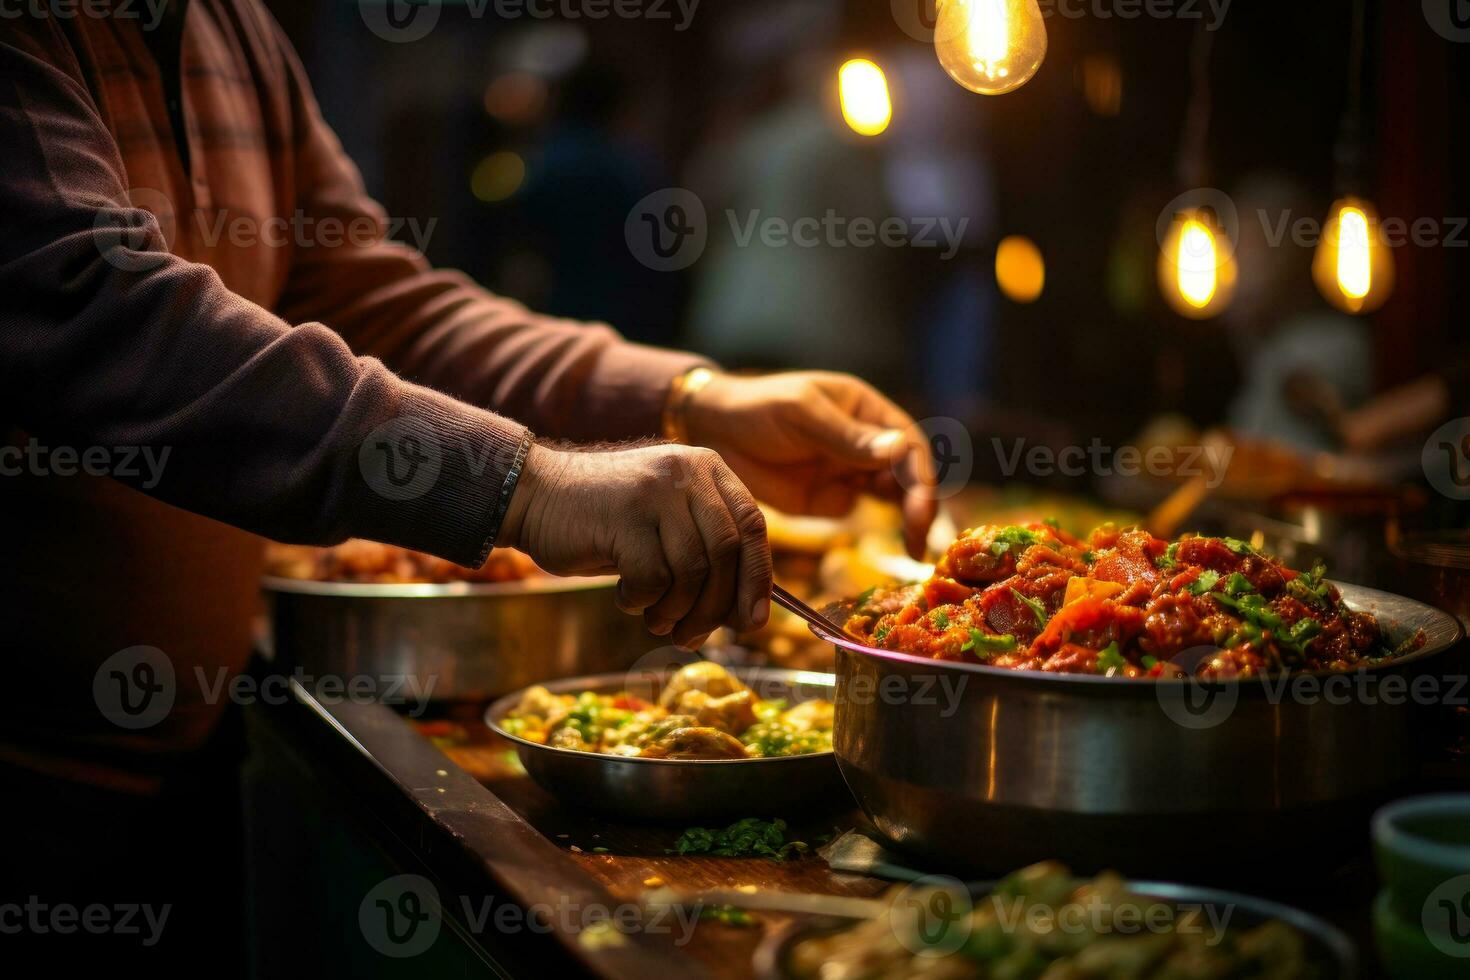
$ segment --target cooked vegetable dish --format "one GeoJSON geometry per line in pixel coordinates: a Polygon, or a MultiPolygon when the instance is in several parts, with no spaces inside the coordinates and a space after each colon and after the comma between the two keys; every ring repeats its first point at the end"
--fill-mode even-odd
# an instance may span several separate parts
{"type": "Polygon", "coordinates": [[[517,581],[543,574],[528,556],[509,548],[494,549],[480,569],[469,569],[436,557],[404,548],[360,539],[353,539],[339,545],[323,548],[272,543],[267,549],[266,570],[268,574],[284,578],[309,581],[385,584],[495,583],[517,581]]]}
{"type": "Polygon", "coordinates": [[[558,748],[639,758],[694,760],[724,760],[803,755],[832,750],[833,704],[820,699],[790,706],[784,701],[758,699],[748,687],[718,664],[702,662],[682,667],[663,688],[656,703],[625,691],[612,694],[555,694],[540,686],[530,688],[500,724],[509,734],[558,748]]]}
{"type": "Polygon", "coordinates": [[[1001,882],[990,895],[974,900],[940,890],[896,889],[889,913],[848,930],[798,943],[790,953],[789,968],[797,977],[832,980],[1117,980],[1293,980],[1323,976],[1321,964],[1311,963],[1305,938],[1289,925],[1276,921],[1233,930],[1223,913],[1233,909],[1186,906],[1131,894],[1122,878],[1110,873],[1079,883],[1062,864],[1046,863],[1015,873],[1001,882]]]}
{"type": "Polygon", "coordinates": [[[1424,644],[1422,633],[1392,647],[1373,614],[1349,610],[1320,565],[1305,574],[1291,569],[1237,539],[1187,535],[1171,543],[1136,528],[1098,527],[1084,542],[1049,523],[1003,526],[988,525],[965,531],[947,550],[927,583],[863,596],[846,625],[849,632],[876,647],[946,660],[978,662],[1005,668],[1143,678],[1176,676],[1247,677],[1290,671],[1349,669],[1409,652],[1424,644]]]}

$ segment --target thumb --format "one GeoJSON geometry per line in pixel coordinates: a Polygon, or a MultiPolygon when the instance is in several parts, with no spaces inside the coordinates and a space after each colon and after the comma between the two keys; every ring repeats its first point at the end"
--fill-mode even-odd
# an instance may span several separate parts
{"type": "Polygon", "coordinates": [[[866,470],[880,469],[901,461],[907,453],[906,437],[903,430],[870,424],[854,418],[829,399],[818,397],[803,403],[795,422],[797,430],[810,440],[814,448],[840,463],[866,470]]]}

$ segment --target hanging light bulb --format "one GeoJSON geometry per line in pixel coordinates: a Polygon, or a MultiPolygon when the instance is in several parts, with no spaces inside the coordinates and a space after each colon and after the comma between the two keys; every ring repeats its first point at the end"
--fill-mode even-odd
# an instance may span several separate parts
{"type": "Polygon", "coordinates": [[[1045,260],[1040,250],[1032,240],[1024,236],[1008,236],[998,244],[996,259],[996,275],[998,284],[1003,294],[1016,303],[1027,304],[1036,302],[1043,293],[1045,285],[1045,260]]]}
{"type": "Polygon", "coordinates": [[[881,67],[868,59],[853,59],[842,65],[839,71],[839,96],[844,119],[852,130],[862,136],[878,136],[888,128],[893,114],[891,98],[885,74],[881,67]]]}
{"type": "Polygon", "coordinates": [[[1314,279],[1324,298],[1335,307],[1351,314],[1371,313],[1381,307],[1391,294],[1394,280],[1394,266],[1391,252],[1382,241],[1378,216],[1370,204],[1358,198],[1346,197],[1334,203],[1315,254],[1313,266],[1314,279]]]}
{"type": "Polygon", "coordinates": [[[1161,289],[1167,301],[1181,315],[1194,319],[1206,319],[1216,316],[1228,306],[1234,295],[1237,273],[1232,244],[1211,215],[1203,210],[1188,210],[1177,215],[1161,250],[1158,271],[1161,289]]]}
{"type": "Polygon", "coordinates": [[[938,13],[935,30],[935,46],[941,65],[962,86],[979,94],[998,95],[1015,90],[1030,80],[1040,68],[1047,52],[1048,38],[1038,0],[938,0],[938,13]]]}

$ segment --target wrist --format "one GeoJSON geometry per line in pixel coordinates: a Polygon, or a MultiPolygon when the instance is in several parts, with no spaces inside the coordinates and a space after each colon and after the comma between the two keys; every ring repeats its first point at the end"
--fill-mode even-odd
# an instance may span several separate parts
{"type": "Polygon", "coordinates": [[[694,433],[698,430],[695,407],[708,402],[707,390],[720,384],[726,376],[701,365],[675,378],[671,384],[664,408],[662,424],[662,435],[668,441],[686,445],[700,444],[694,433]]]}
{"type": "Polygon", "coordinates": [[[560,468],[558,459],[562,454],[533,443],[527,453],[519,479],[511,497],[495,543],[497,547],[513,547],[526,552],[527,530],[533,522],[529,518],[532,509],[548,497],[548,488],[560,468]]]}

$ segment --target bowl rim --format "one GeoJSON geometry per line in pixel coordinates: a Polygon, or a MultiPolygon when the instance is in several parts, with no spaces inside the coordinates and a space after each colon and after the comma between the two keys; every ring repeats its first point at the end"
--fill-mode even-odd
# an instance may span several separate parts
{"type": "Polygon", "coordinates": [[[1372,837],[1378,848],[1392,855],[1442,867],[1455,874],[1470,874],[1470,844],[1458,845],[1436,841],[1415,833],[1404,826],[1404,821],[1415,817],[1434,816],[1456,816],[1470,823],[1470,793],[1442,793],[1408,797],[1381,807],[1372,817],[1372,837]]]}
{"type": "Polygon", "coordinates": [[[260,579],[261,589],[269,593],[337,598],[392,599],[415,599],[516,596],[580,592],[611,588],[617,581],[617,576],[563,577],[543,574],[524,579],[504,582],[396,583],[367,583],[309,580],[267,575],[260,579]]]}
{"type": "Polygon", "coordinates": [[[1193,677],[1153,678],[1111,677],[1087,674],[1058,673],[987,666],[979,663],[939,660],[904,652],[876,649],[810,624],[811,633],[843,650],[880,660],[947,671],[975,674],[993,679],[1024,683],[1032,682],[1085,689],[1105,687],[1130,690],[1156,690],[1160,686],[1207,686],[1212,688],[1233,687],[1266,689],[1270,685],[1309,677],[1321,680],[1341,676],[1351,677],[1361,673],[1388,673],[1444,653],[1465,638],[1465,630],[1458,618],[1434,606],[1393,593],[1337,581],[1331,581],[1340,590],[1347,605],[1356,610],[1368,600],[1391,602],[1404,605],[1429,621],[1423,628],[1433,624],[1437,632],[1445,633],[1438,641],[1430,640],[1423,648],[1405,656],[1348,670],[1315,670],[1248,678],[1220,678],[1202,679],[1193,677]]]}
{"type": "MultiPolygon", "coordinates": [[[[829,760],[835,758],[835,750],[786,756],[709,760],[648,758],[597,753],[552,746],[522,738],[505,730],[499,722],[532,686],[545,687],[553,693],[589,691],[605,693],[596,689],[624,690],[631,671],[578,677],[529,686],[495,700],[484,712],[483,721],[498,735],[514,743],[518,751],[524,748],[586,761],[588,765],[619,763],[649,766],[708,768],[719,766],[747,766],[757,763],[773,764],[809,762],[813,760],[829,760]]],[[[780,681],[794,687],[800,684],[829,688],[835,695],[836,674],[784,668],[721,666],[742,680],[750,676],[780,681]]]]}

